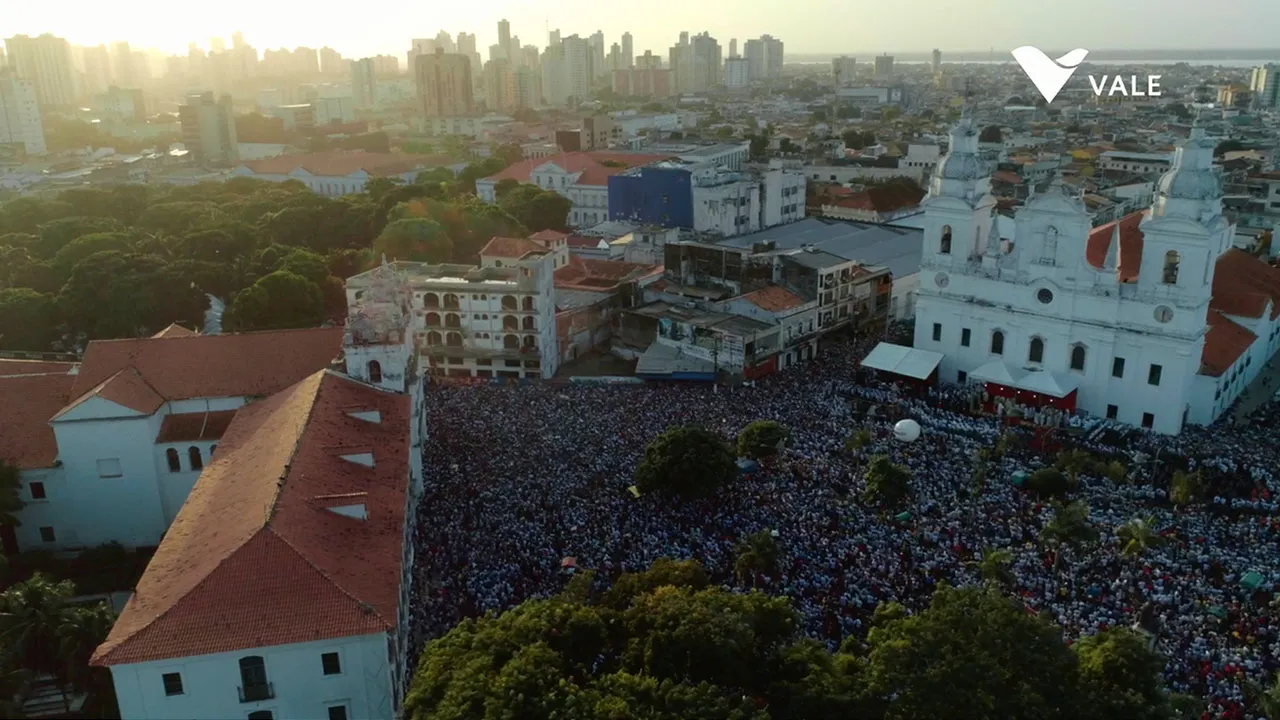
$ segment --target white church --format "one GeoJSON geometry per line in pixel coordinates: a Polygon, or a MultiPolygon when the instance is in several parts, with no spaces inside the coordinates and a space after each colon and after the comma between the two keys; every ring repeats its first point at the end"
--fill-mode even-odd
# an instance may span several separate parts
{"type": "Polygon", "coordinates": [[[943,383],[984,383],[991,394],[1016,398],[1020,404],[1075,410],[1168,434],[1177,434],[1186,424],[1209,425],[1225,411],[1271,359],[1280,341],[1280,271],[1231,245],[1235,227],[1223,213],[1220,174],[1213,164],[1214,142],[1197,126],[1176,151],[1170,170],[1161,178],[1152,207],[1094,229],[1082,200],[1059,182],[1030,198],[1016,216],[1014,238],[999,236],[987,168],[977,155],[979,127],[967,116],[952,130],[950,150],[935,170],[925,202],[925,233],[914,339],[915,348],[942,354],[937,377],[943,383]]]}

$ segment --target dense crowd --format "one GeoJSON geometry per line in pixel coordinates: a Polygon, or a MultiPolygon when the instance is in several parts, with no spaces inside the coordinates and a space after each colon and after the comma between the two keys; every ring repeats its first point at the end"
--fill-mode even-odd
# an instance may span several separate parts
{"type": "Polygon", "coordinates": [[[1054,509],[1014,485],[1012,475],[1050,463],[1049,446],[1030,437],[995,461],[984,484],[975,485],[972,470],[977,454],[1006,432],[999,419],[975,413],[973,394],[943,390],[916,396],[857,371],[857,362],[872,343],[836,343],[809,365],[744,386],[531,384],[428,387],[426,398],[431,433],[425,451],[427,487],[417,524],[414,649],[463,618],[554,593],[564,586],[566,558],[607,576],[644,568],[659,557],[698,558],[718,581],[731,586],[735,545],[749,533],[776,530],[782,559],[767,589],[790,597],[810,633],[834,646],[848,634],[861,634],[878,602],[895,601],[920,609],[938,583],[979,583],[977,560],[985,548],[1007,548],[1012,554],[1013,589],[1031,612],[1047,613],[1063,626],[1069,639],[1143,619],[1167,659],[1168,686],[1209,700],[1208,718],[1250,718],[1242,681],[1268,682],[1280,668],[1280,612],[1271,599],[1280,556],[1274,523],[1277,452],[1264,435],[1272,420],[1191,430],[1176,439],[1142,433],[1077,432],[1068,440],[1098,455],[1122,458],[1131,472],[1122,484],[1086,473],[1076,496],[1088,503],[1100,541],[1055,552],[1039,538],[1054,509]],[[699,423],[730,438],[758,418],[778,420],[792,432],[783,456],[706,501],[671,502],[627,492],[645,445],[668,426],[699,423]],[[890,518],[859,501],[867,459],[880,453],[909,468],[913,477],[908,519],[890,518]],[[1114,529],[1134,517],[1150,518],[1168,541],[1134,557],[1123,554],[1114,529]],[[1167,499],[1170,475],[1176,467],[1201,471],[1213,497],[1206,503],[1176,508],[1167,499]],[[891,430],[894,417],[915,417],[925,430],[915,443],[896,441],[891,430]],[[846,441],[862,426],[872,430],[871,443],[853,450],[846,441]],[[1239,582],[1250,570],[1262,573],[1264,585],[1252,592],[1239,582]]]}

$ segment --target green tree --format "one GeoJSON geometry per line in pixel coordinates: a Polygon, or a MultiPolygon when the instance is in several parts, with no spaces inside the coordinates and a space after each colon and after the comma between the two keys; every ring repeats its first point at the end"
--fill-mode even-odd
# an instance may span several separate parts
{"type": "Polygon", "coordinates": [[[735,551],[734,572],[740,582],[745,584],[749,577],[753,588],[761,576],[772,576],[777,573],[780,550],[774,534],[769,531],[759,531],[748,536],[737,544],[735,551]]]}
{"type": "Polygon", "coordinates": [[[58,676],[64,689],[64,702],[69,702],[72,692],[83,693],[94,687],[111,687],[110,671],[105,668],[91,668],[89,662],[96,648],[105,641],[115,620],[115,613],[107,603],[103,602],[89,606],[67,606],[56,631],[58,650],[62,666],[58,676]]]}
{"type": "Polygon", "coordinates": [[[988,547],[983,550],[980,559],[976,564],[983,581],[996,587],[1006,589],[1012,586],[1015,580],[1011,567],[1013,559],[1012,552],[1006,548],[994,548],[988,547]]]}
{"type": "Polygon", "coordinates": [[[16,514],[26,505],[21,498],[22,486],[19,467],[0,457],[0,526],[9,525],[17,527],[21,525],[16,514]]]}
{"type": "Polygon", "coordinates": [[[886,508],[898,508],[905,502],[911,493],[911,474],[905,467],[893,463],[887,456],[879,455],[870,459],[865,475],[866,484],[863,495],[866,502],[878,504],[886,508]]]}
{"type": "Polygon", "coordinates": [[[1055,466],[1067,475],[1069,488],[1074,488],[1078,486],[1078,479],[1080,474],[1089,470],[1097,464],[1091,454],[1083,450],[1076,449],[1060,452],[1055,460],[1055,466]]]}
{"type": "Polygon", "coordinates": [[[207,201],[174,201],[151,205],[142,214],[138,221],[138,228],[160,233],[167,236],[178,237],[209,226],[225,216],[215,203],[207,201]]]}
{"type": "Polygon", "coordinates": [[[1077,547],[1095,541],[1098,535],[1097,530],[1089,522],[1090,507],[1080,500],[1065,504],[1056,504],[1052,518],[1042,529],[1040,535],[1042,542],[1054,548],[1054,565],[1057,566],[1061,548],[1065,546],[1077,547]]]}
{"type": "Polygon", "coordinates": [[[1031,473],[1026,480],[1026,489],[1043,499],[1064,497],[1073,487],[1069,478],[1062,472],[1055,468],[1041,468],[1031,473]]]}
{"type": "Polygon", "coordinates": [[[25,287],[18,288],[0,289],[0,349],[26,351],[48,351],[61,334],[58,330],[59,320],[54,296],[37,292],[25,287]]]}
{"type": "Polygon", "coordinates": [[[876,138],[874,133],[870,131],[860,131],[856,129],[845,130],[842,136],[846,149],[860,150],[876,143],[876,138]]]}
{"type": "Polygon", "coordinates": [[[70,581],[55,582],[43,573],[37,573],[29,579],[11,586],[0,595],[0,647],[8,648],[12,657],[24,668],[36,673],[45,673],[58,677],[62,675],[64,665],[60,652],[59,633],[64,621],[67,601],[76,593],[70,581]]]}
{"type": "Polygon", "coordinates": [[[318,326],[325,318],[324,298],[319,286],[306,278],[285,270],[278,270],[267,275],[236,295],[227,311],[224,322],[229,328],[240,331],[314,327],[318,326]]]}
{"type": "Polygon", "coordinates": [[[128,252],[133,244],[132,238],[128,233],[116,232],[96,232],[79,236],[62,246],[53,257],[52,265],[65,276],[69,275],[72,269],[82,260],[99,252],[112,251],[128,252]]]}
{"type": "Polygon", "coordinates": [[[698,591],[708,586],[708,580],[705,570],[701,564],[693,560],[676,560],[668,558],[660,558],[653,563],[647,571],[623,573],[602,596],[602,604],[617,610],[625,610],[636,597],[649,593],[662,586],[670,586],[698,591]]]}
{"type": "Polygon", "coordinates": [[[504,178],[496,183],[494,187],[494,192],[496,199],[500,202],[512,191],[521,186],[520,182],[512,178],[504,178]]]}
{"type": "Polygon", "coordinates": [[[58,252],[78,238],[91,234],[116,232],[121,229],[114,219],[99,217],[72,216],[58,218],[41,225],[39,242],[29,249],[39,258],[54,258],[58,252]]]}
{"type": "Polygon", "coordinates": [[[875,625],[870,631],[867,670],[869,690],[886,701],[885,720],[915,720],[921,718],[966,718],[974,720],[1005,720],[1009,718],[1075,719],[1075,658],[1063,642],[1060,630],[1049,622],[1027,613],[1021,604],[990,589],[974,588],[956,589],[943,585],[935,592],[928,610],[875,625]]]}
{"type": "Polygon", "coordinates": [[[1255,703],[1260,712],[1269,720],[1280,720],[1280,673],[1274,677],[1270,686],[1263,687],[1253,682],[1247,682],[1245,686],[1246,696],[1255,703]]]}
{"type": "Polygon", "coordinates": [[[1230,152],[1240,151],[1245,149],[1244,145],[1241,141],[1233,139],[1228,139],[1220,143],[1215,147],[1214,154],[1217,157],[1221,157],[1230,152]]]}
{"type": "Polygon", "coordinates": [[[326,258],[329,274],[342,280],[346,279],[360,273],[369,268],[373,261],[371,250],[342,249],[330,252],[326,258]]]}
{"type": "Polygon", "coordinates": [[[151,334],[175,321],[199,327],[207,301],[198,289],[191,287],[190,280],[177,275],[164,260],[148,255],[107,251],[89,256],[76,264],[57,300],[61,315],[72,330],[86,334],[90,338],[120,338],[151,334]]]}
{"type": "Polygon", "coordinates": [[[522,184],[500,197],[499,205],[510,216],[521,224],[530,232],[536,232],[547,229],[556,230],[564,230],[567,226],[567,219],[573,203],[567,198],[553,191],[543,189],[531,184],[522,184]]]}
{"type": "Polygon", "coordinates": [[[1170,484],[1169,498],[1176,505],[1183,506],[1197,502],[1203,497],[1204,489],[1201,473],[1198,471],[1190,473],[1182,470],[1176,470],[1170,484]]]}
{"type": "Polygon", "coordinates": [[[1149,550],[1164,544],[1165,538],[1157,533],[1151,520],[1147,518],[1134,518],[1116,528],[1116,535],[1123,547],[1122,551],[1125,556],[1137,558],[1144,554],[1149,550]]]}
{"type": "Polygon", "coordinates": [[[757,460],[773,456],[779,453],[789,436],[787,428],[777,421],[769,420],[757,420],[747,425],[739,434],[737,440],[737,451],[740,456],[752,458],[757,460]]]}
{"type": "Polygon", "coordinates": [[[1132,718],[1136,720],[1162,720],[1173,716],[1169,695],[1163,686],[1161,678],[1165,662],[1161,656],[1150,649],[1147,640],[1136,631],[1128,628],[1111,628],[1083,638],[1072,647],[1078,659],[1083,699],[1081,717],[1102,720],[1113,718],[1132,718]]]}
{"type": "Polygon", "coordinates": [[[665,494],[692,497],[710,494],[733,479],[737,472],[735,457],[729,446],[720,436],[704,427],[691,425],[670,427],[649,443],[637,468],[635,478],[638,488],[643,492],[657,491],[665,494]]]}
{"type": "Polygon", "coordinates": [[[432,263],[448,263],[453,257],[453,243],[440,223],[424,218],[406,218],[389,223],[375,241],[373,248],[375,257],[385,256],[390,260],[411,260],[432,263]]]}

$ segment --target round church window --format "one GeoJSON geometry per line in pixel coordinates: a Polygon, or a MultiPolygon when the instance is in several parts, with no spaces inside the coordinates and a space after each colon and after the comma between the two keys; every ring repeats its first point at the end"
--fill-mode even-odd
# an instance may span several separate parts
{"type": "Polygon", "coordinates": [[[937,273],[934,278],[935,284],[940,288],[945,288],[949,283],[949,278],[947,274],[943,273],[937,273]]]}
{"type": "Polygon", "coordinates": [[[1046,288],[1042,288],[1037,293],[1037,298],[1040,303],[1044,304],[1048,304],[1052,302],[1054,297],[1052,291],[1046,288]]]}
{"type": "Polygon", "coordinates": [[[1174,314],[1173,309],[1167,306],[1161,305],[1156,308],[1154,312],[1154,316],[1157,322],[1163,323],[1167,323],[1171,321],[1174,314]]]}

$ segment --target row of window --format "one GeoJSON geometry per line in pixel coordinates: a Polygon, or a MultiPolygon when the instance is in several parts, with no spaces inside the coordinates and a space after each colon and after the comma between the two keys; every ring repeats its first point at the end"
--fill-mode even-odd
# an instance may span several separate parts
{"type": "MultiPolygon", "coordinates": [[[[1084,372],[1087,356],[1087,348],[1079,343],[1071,346],[1069,369],[1084,372]]],[[[1045,344],[1043,339],[1033,336],[1028,344],[1028,363],[1043,364],[1045,344]]],[[[991,355],[1004,355],[1005,336],[1003,331],[996,330],[991,333],[990,350],[991,355]]],[[[1148,384],[1159,387],[1162,376],[1162,364],[1150,364],[1148,375],[1148,384]]],[[[1123,378],[1125,371],[1125,359],[1121,357],[1114,357],[1112,367],[1112,377],[1123,378]]],[[[961,328],[961,347],[971,347],[972,334],[970,328],[961,328]]],[[[932,340],[937,343],[942,341],[943,325],[935,322],[932,326],[932,340]]]]}
{"type": "MultiPolygon", "coordinates": [[[[241,702],[256,702],[275,698],[274,689],[268,679],[265,667],[265,659],[261,656],[253,655],[240,658],[238,662],[241,680],[239,691],[241,702]]],[[[181,672],[171,672],[160,675],[165,696],[178,696],[186,694],[181,672]]],[[[338,652],[326,652],[320,655],[321,669],[323,676],[334,676],[342,674],[341,658],[338,652]]],[[[346,718],[346,706],[333,706],[341,709],[337,716],[331,708],[329,718],[339,717],[346,718]]]]}
{"type": "MultiPolygon", "coordinates": [[[[424,324],[428,327],[462,328],[461,315],[453,313],[449,313],[444,316],[442,326],[441,317],[438,313],[430,312],[425,315],[424,324]]],[[[521,320],[514,316],[509,315],[502,317],[504,330],[521,330],[521,320]]],[[[535,318],[527,315],[523,320],[523,330],[536,330],[535,318]]],[[[480,320],[489,320],[489,314],[473,314],[473,319],[480,320]]]]}
{"type": "MultiPolygon", "coordinates": [[[[203,467],[203,460],[200,448],[194,446],[190,446],[187,451],[189,467],[187,469],[191,471],[200,471],[203,467]]],[[[183,472],[179,451],[173,447],[166,450],[166,456],[168,468],[171,473],[183,472]]],[[[216,444],[211,446],[210,451],[210,458],[216,448],[216,444]]]]}
{"type": "MultiPolygon", "coordinates": [[[[449,310],[461,310],[460,303],[461,297],[453,293],[447,293],[443,295],[443,301],[437,293],[428,292],[421,295],[422,308],[430,310],[442,309],[449,310]]],[[[521,299],[511,295],[503,295],[501,301],[502,310],[519,311],[517,310],[535,311],[535,302],[533,296],[525,296],[521,299]]],[[[485,301],[488,296],[481,294],[472,296],[472,300],[485,301]]],[[[357,293],[357,299],[360,298],[361,293],[357,293]]]]}

